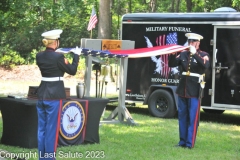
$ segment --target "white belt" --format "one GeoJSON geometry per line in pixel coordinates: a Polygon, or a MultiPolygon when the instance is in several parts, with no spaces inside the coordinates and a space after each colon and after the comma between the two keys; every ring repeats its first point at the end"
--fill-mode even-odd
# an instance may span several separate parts
{"type": "Polygon", "coordinates": [[[64,78],[62,77],[42,77],[42,79],[40,80],[45,81],[63,81],[64,78]]]}
{"type": "Polygon", "coordinates": [[[204,76],[206,75],[202,74],[202,75],[196,73],[186,72],[182,72],[182,75],[191,76],[200,78],[199,79],[199,83],[203,82],[204,80],[204,76]]]}
{"type": "Polygon", "coordinates": [[[182,72],[182,75],[191,76],[198,77],[202,76],[200,74],[188,72],[182,72]]]}

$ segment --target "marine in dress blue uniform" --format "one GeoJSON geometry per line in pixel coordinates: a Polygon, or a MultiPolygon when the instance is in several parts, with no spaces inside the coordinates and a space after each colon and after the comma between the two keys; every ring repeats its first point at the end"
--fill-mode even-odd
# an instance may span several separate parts
{"type": "Polygon", "coordinates": [[[63,78],[65,72],[71,75],[75,75],[77,71],[77,68],[81,51],[76,46],[76,50],[74,51],[72,65],[64,57],[64,55],[54,51],[59,47],[59,40],[62,30],[52,30],[41,34],[44,38],[42,41],[45,46],[46,46],[46,50],[38,53],[36,56],[36,62],[41,72],[42,78],[40,85],[38,88],[37,93],[38,99],[36,107],[37,107],[38,119],[38,143],[39,159],[50,160],[55,159],[56,155],[56,151],[58,142],[58,138],[60,122],[60,116],[62,108],[62,100],[66,98],[65,89],[64,85],[63,78]]]}
{"type": "Polygon", "coordinates": [[[179,134],[180,140],[177,146],[182,147],[186,147],[190,149],[194,147],[199,120],[200,104],[200,92],[201,88],[200,83],[203,79],[203,75],[205,71],[210,65],[209,58],[209,54],[199,49],[200,41],[203,37],[201,35],[193,33],[187,33],[186,36],[188,39],[189,51],[182,51],[179,55],[175,54],[171,54],[169,57],[169,67],[174,67],[179,66],[181,73],[179,84],[176,91],[178,95],[178,112],[179,130],[179,134]]]}

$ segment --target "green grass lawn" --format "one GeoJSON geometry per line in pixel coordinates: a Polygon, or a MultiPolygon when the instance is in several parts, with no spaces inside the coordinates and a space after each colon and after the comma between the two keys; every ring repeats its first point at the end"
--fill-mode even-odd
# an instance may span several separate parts
{"type": "MultiPolygon", "coordinates": [[[[178,123],[177,119],[161,119],[150,116],[146,108],[140,108],[129,107],[129,110],[134,120],[138,124],[135,126],[131,126],[124,124],[102,124],[99,129],[100,137],[100,144],[91,144],[74,146],[60,147],[58,148],[57,153],[59,154],[57,159],[67,159],[71,160],[84,159],[134,160],[182,160],[236,160],[240,159],[240,114],[237,112],[227,112],[221,115],[210,115],[203,112],[201,114],[202,120],[200,124],[200,130],[198,133],[195,147],[191,150],[173,147],[178,143],[178,123]],[[76,155],[81,156],[82,154],[83,158],[75,158],[76,155]]],[[[37,149],[27,149],[3,145],[0,144],[0,148],[15,153],[28,153],[25,155],[32,153],[31,157],[29,159],[34,160],[38,158],[32,154],[37,152],[37,149]]],[[[107,111],[103,114],[107,117],[111,113],[112,107],[107,107],[107,111]]],[[[2,121],[0,121],[0,134],[2,134],[2,121]]]]}

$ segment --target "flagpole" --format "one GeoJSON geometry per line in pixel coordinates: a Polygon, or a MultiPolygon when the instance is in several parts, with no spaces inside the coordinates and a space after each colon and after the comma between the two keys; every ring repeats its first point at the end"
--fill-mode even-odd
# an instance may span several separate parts
{"type": "Polygon", "coordinates": [[[92,30],[91,28],[90,39],[92,39],[92,30]]]}

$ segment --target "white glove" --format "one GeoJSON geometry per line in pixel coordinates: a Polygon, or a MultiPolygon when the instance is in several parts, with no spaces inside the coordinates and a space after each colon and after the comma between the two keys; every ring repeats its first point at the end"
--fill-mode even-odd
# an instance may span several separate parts
{"type": "Polygon", "coordinates": [[[190,45],[189,49],[190,53],[195,54],[196,52],[196,48],[194,46],[190,45]]]}
{"type": "Polygon", "coordinates": [[[79,48],[77,47],[79,46],[76,46],[75,50],[71,51],[75,54],[80,55],[82,50],[79,48]]]}

